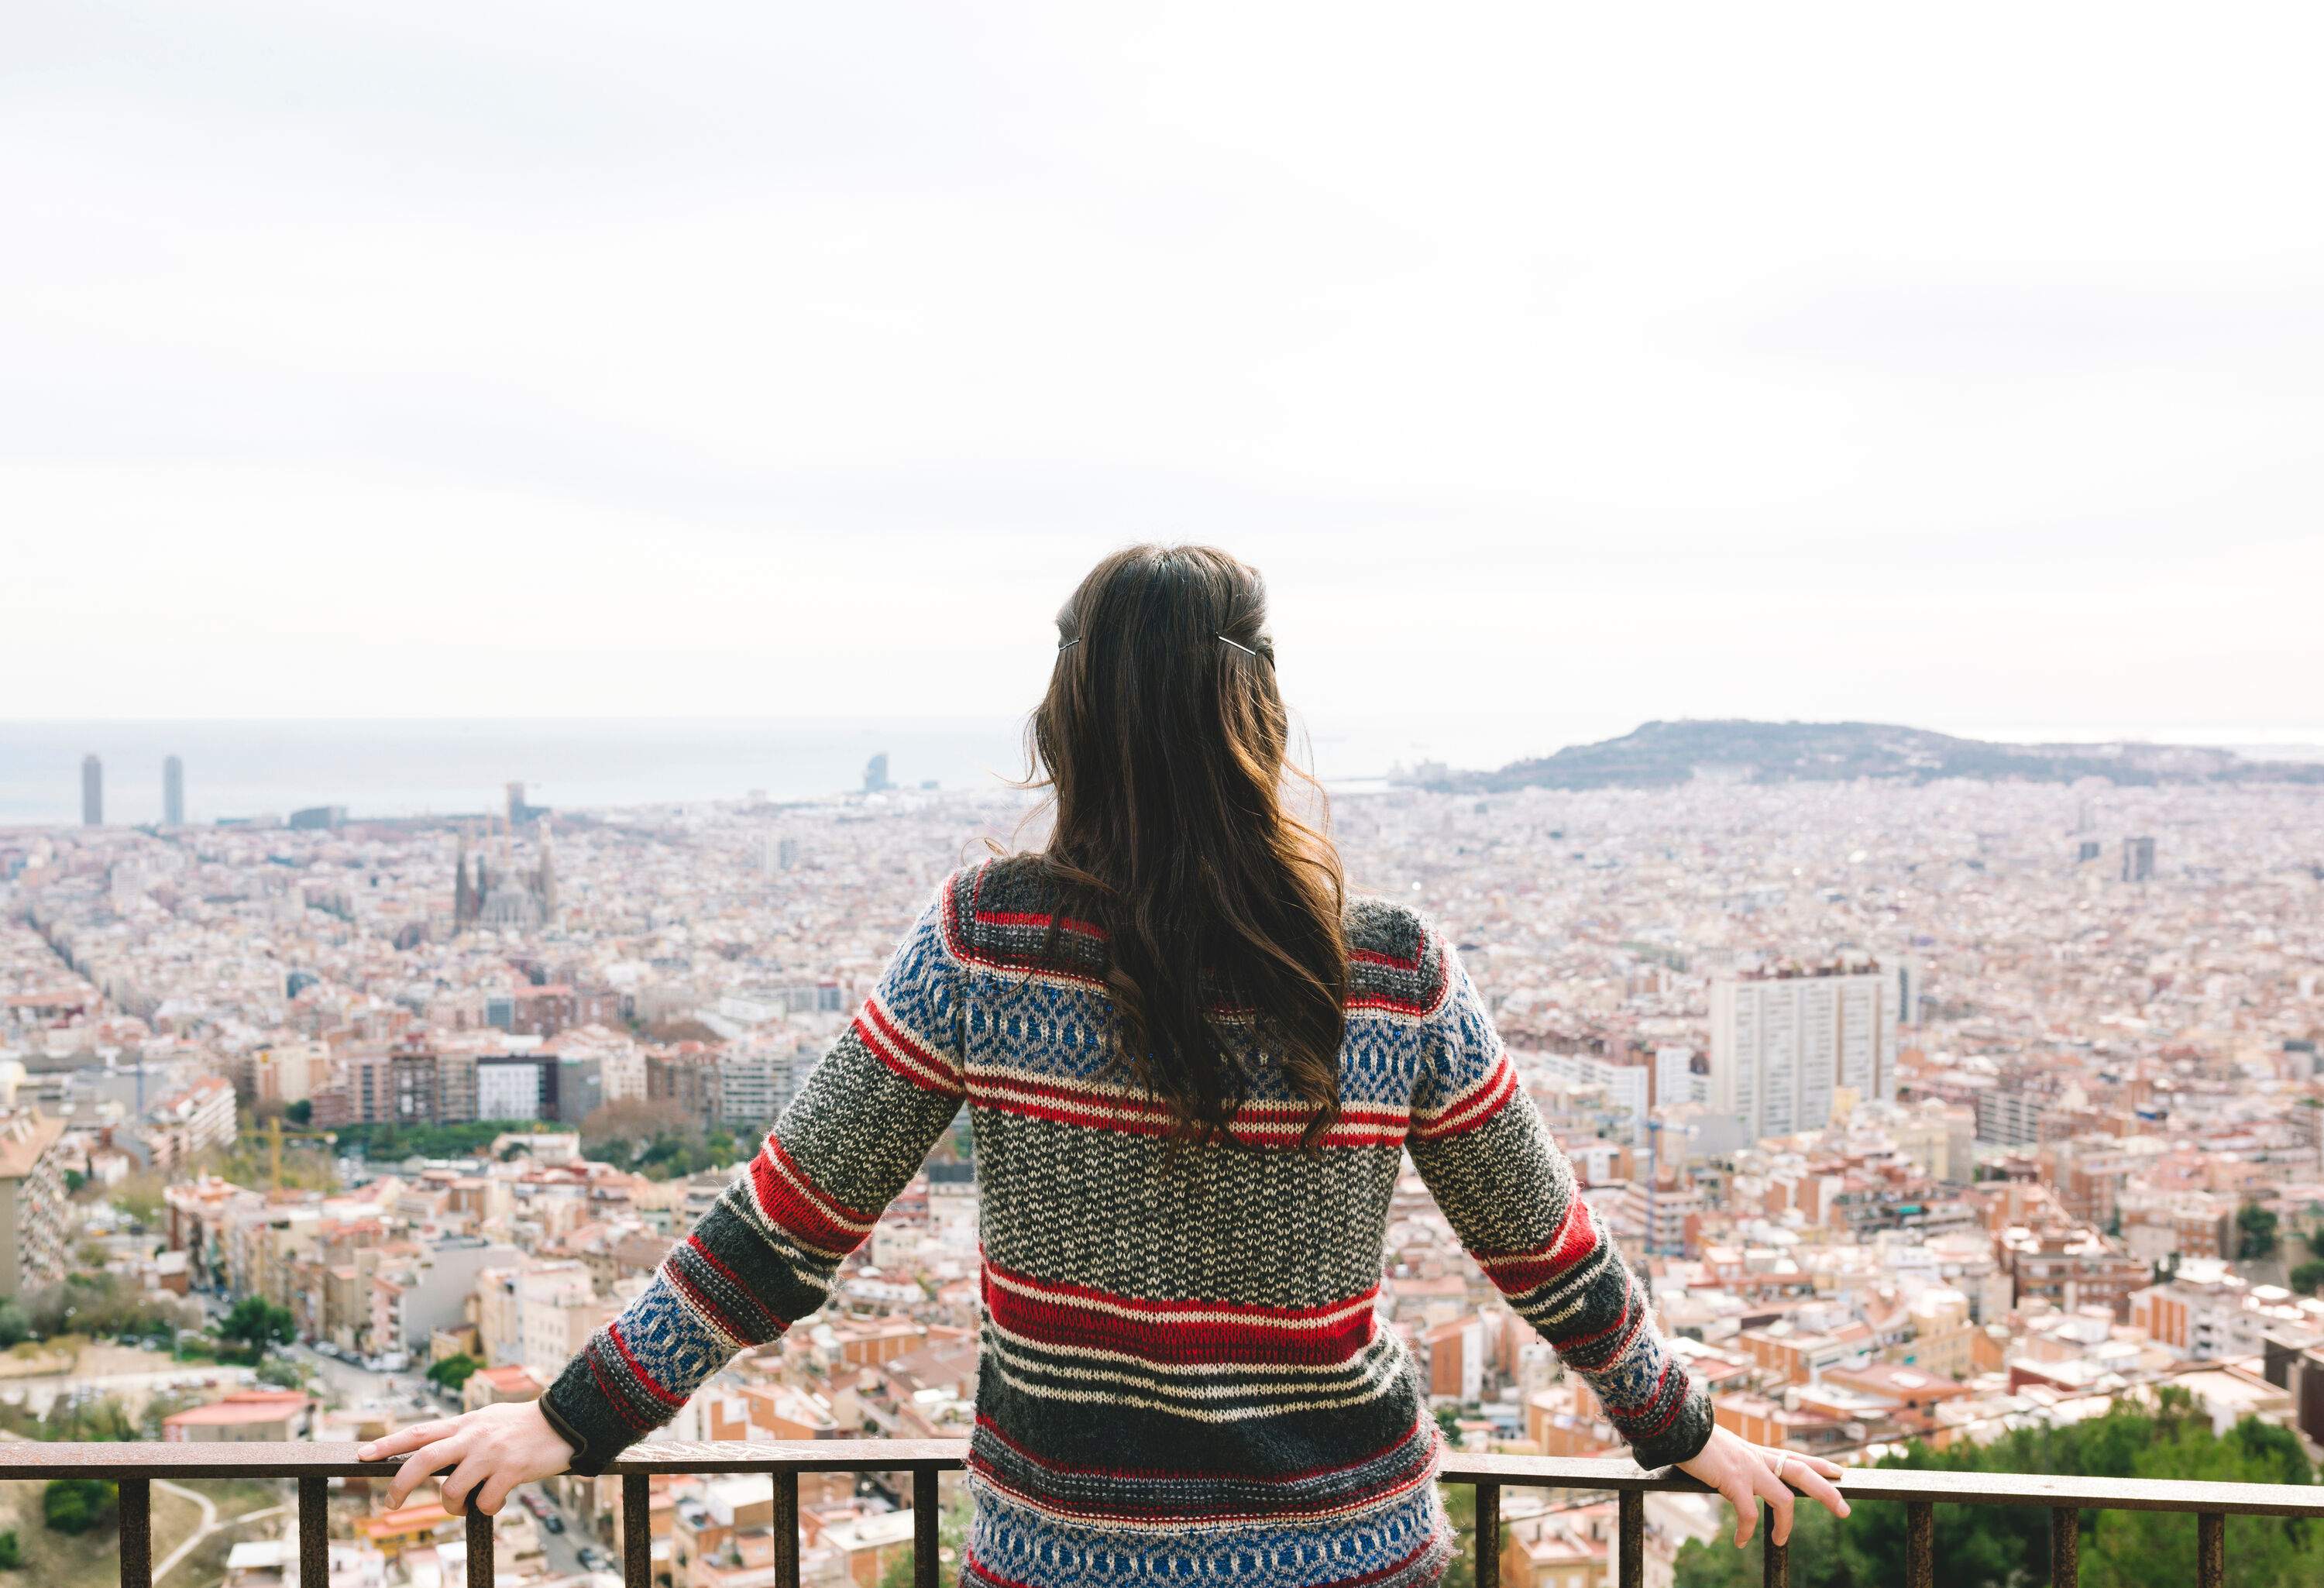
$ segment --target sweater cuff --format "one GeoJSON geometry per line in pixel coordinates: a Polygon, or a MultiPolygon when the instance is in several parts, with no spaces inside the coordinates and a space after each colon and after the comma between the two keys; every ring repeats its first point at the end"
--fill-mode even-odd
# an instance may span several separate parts
{"type": "Polygon", "coordinates": [[[640,1436],[623,1422],[613,1403],[597,1385],[588,1369],[586,1348],[570,1362],[539,1399],[543,1414],[554,1430],[574,1449],[568,1470],[579,1475],[596,1476],[640,1436]]]}
{"type": "Polygon", "coordinates": [[[1652,1471],[1692,1459],[1708,1444],[1715,1425],[1711,1399],[1699,1382],[1691,1380],[1687,1393],[1668,1426],[1657,1435],[1632,1443],[1632,1455],[1640,1467],[1652,1471]]]}

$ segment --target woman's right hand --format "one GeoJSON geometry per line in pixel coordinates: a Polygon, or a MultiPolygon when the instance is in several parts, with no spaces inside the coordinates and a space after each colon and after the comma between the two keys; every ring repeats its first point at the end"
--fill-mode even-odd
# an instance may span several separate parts
{"type": "Polygon", "coordinates": [[[1825,1506],[1834,1516],[1845,1519],[1850,1508],[1831,1480],[1842,1477],[1843,1469],[1828,1461],[1751,1444],[1720,1426],[1695,1458],[1677,1464],[1684,1472],[1717,1490],[1736,1510],[1738,1525],[1735,1541],[1738,1548],[1749,1541],[1757,1521],[1759,1500],[1767,1500],[1772,1510],[1771,1537],[1779,1546],[1787,1543],[1794,1518],[1794,1488],[1825,1506]]]}
{"type": "Polygon", "coordinates": [[[366,1462],[407,1456],[388,1487],[388,1509],[400,1508],[417,1486],[431,1475],[444,1472],[440,1491],[446,1510],[458,1514],[472,1496],[477,1511],[496,1515],[515,1486],[567,1471],[575,1452],[547,1419],[537,1401],[499,1403],[451,1418],[413,1425],[359,1448],[358,1458],[366,1462]]]}

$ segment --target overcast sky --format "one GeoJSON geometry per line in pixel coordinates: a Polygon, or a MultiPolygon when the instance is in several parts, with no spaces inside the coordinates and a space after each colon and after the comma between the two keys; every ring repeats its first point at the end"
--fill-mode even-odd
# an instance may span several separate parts
{"type": "Polygon", "coordinates": [[[2286,7],[1090,5],[859,6],[18,2],[0,40],[0,717],[997,714],[1028,705],[1047,674],[1056,605],[1096,555],[1130,538],[1214,540],[1269,576],[1286,687],[1312,717],[1505,717],[1512,752],[1657,716],[1863,716],[1962,731],[2324,739],[2324,217],[2317,31],[2286,7]]]}

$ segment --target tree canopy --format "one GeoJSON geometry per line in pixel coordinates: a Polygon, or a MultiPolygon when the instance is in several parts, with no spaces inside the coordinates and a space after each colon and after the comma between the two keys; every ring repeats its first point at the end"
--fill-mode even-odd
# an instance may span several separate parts
{"type": "MultiPolygon", "coordinates": [[[[2014,1431],[1988,1446],[1957,1445],[1939,1453],[1917,1444],[1879,1465],[1928,1471],[2017,1473],[2305,1484],[2311,1481],[2311,1466],[2295,1435],[2248,1417],[2218,1437],[2183,1390],[2164,1389],[2153,1411],[2118,1405],[2104,1417],[2064,1426],[2014,1431]]],[[[2049,1515],[2043,1507],[1940,1506],[1934,1510],[1935,1549],[1947,1588],[2003,1588],[2050,1579],[2049,1515]]],[[[1884,1588],[1904,1580],[1906,1512],[1903,1505],[1868,1501],[1842,1524],[1814,1505],[1798,1506],[1789,1558],[1794,1588],[1884,1588]]],[[[2081,1515],[2080,1581],[2085,1588],[2179,1588],[2196,1580],[2194,1519],[2166,1512],[2083,1511],[2081,1515]]],[[[2324,1580],[2324,1530],[2292,1518],[2230,1517],[2226,1545],[2232,1580],[2242,1588],[2306,1588],[2324,1580]]],[[[1760,1580],[1758,1551],[1690,1541],[1677,1556],[1676,1588],[1743,1588],[1760,1580]]]]}

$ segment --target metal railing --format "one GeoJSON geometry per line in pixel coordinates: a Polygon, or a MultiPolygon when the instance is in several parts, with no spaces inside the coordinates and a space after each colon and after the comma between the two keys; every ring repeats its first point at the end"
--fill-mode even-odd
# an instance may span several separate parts
{"type": "MultiPolygon", "coordinates": [[[[2043,1507],[2051,1513],[2052,1588],[2069,1588],[2079,1580],[2079,1512],[2089,1509],[2191,1513],[2198,1534],[2199,1588],[2222,1588],[2226,1581],[2226,1520],[2229,1515],[2324,1518],[2324,1487],[1858,1468],[1849,1471],[1840,1485],[1851,1501],[1898,1502],[1907,1507],[1906,1588],[1935,1588],[1933,1507],[1941,1504],[2043,1507]]],[[[156,1479],[295,1478],[300,1588],[327,1584],[327,1483],[331,1477],[384,1479],[394,1463],[357,1462],[353,1444],[261,1443],[7,1443],[0,1445],[0,1481],[97,1478],[117,1482],[121,1588],[152,1588],[151,1484],[156,1479]]],[[[774,1580],[779,1588],[797,1588],[799,1581],[799,1473],[811,1472],[911,1473],[915,1524],[914,1561],[917,1588],[937,1584],[938,1474],[964,1467],[965,1440],[853,1440],[762,1444],[654,1444],[637,1447],[608,1470],[622,1480],[622,1557],[625,1588],[652,1588],[650,1479],[658,1474],[770,1473],[773,1485],[774,1580]]],[[[1441,1472],[1442,1481],[1475,1486],[1477,1588],[1499,1588],[1500,1499],[1507,1488],[1545,1488],[1612,1493],[1618,1497],[1617,1564],[1621,1588],[1643,1584],[1646,1493],[1709,1491],[1692,1478],[1647,1474],[1628,1461],[1451,1453],[1441,1472]]],[[[493,1519],[473,1512],[466,1518],[467,1588],[494,1588],[493,1519]]],[[[1768,1588],[1789,1588],[1788,1549],[1775,1545],[1762,1518],[1762,1570],[1768,1588]]]]}

